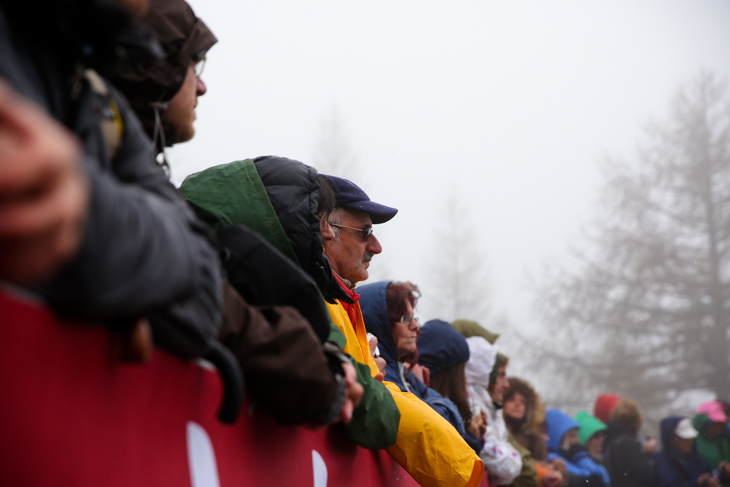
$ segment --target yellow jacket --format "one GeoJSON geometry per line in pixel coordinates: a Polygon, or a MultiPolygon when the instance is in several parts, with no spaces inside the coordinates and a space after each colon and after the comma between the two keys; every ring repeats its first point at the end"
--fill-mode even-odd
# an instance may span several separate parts
{"type": "MultiPolygon", "coordinates": [[[[479,485],[484,473],[483,462],[467,444],[450,424],[428,405],[410,393],[404,393],[395,384],[384,380],[384,384],[392,394],[401,414],[396,443],[386,450],[396,462],[401,465],[422,487],[471,487],[479,485]]],[[[374,378],[379,372],[369,348],[366,330],[358,302],[355,306],[355,323],[351,323],[350,317],[339,300],[336,304],[327,304],[332,319],[348,340],[344,350],[357,361],[369,366],[374,378]]]]}

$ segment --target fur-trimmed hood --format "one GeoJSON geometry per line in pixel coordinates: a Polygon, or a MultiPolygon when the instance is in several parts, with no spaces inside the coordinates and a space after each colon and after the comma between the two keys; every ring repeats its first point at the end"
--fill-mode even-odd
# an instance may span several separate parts
{"type": "Polygon", "coordinates": [[[529,382],[519,378],[512,377],[508,378],[510,385],[504,395],[505,401],[516,393],[522,394],[525,399],[525,417],[520,423],[509,419],[505,416],[505,420],[513,426],[518,426],[520,433],[531,435],[538,435],[542,433],[544,429],[545,417],[545,411],[544,406],[539,395],[534,389],[529,382]]]}

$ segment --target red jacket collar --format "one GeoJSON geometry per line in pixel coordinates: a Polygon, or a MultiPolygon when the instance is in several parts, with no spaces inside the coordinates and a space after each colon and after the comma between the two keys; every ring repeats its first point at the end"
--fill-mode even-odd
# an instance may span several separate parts
{"type": "Polygon", "coordinates": [[[340,303],[348,314],[351,324],[354,327],[356,320],[356,309],[358,306],[358,302],[360,298],[360,295],[349,289],[345,286],[340,278],[337,274],[334,274],[338,282],[348,295],[348,296],[355,302],[351,304],[340,301],[340,303]]]}

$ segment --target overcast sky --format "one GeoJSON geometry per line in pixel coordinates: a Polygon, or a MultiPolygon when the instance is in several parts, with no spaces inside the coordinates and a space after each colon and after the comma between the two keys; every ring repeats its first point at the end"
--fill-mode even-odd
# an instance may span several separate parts
{"type": "Polygon", "coordinates": [[[472,210],[470,224],[477,228],[495,310],[506,313],[518,327],[530,326],[530,294],[524,285],[526,273],[538,271],[542,262],[563,260],[569,245],[580,242],[580,225],[590,220],[600,180],[596,164],[603,154],[631,156],[647,119],[664,119],[673,93],[703,68],[730,79],[730,0],[484,1],[313,0],[305,1],[187,0],[220,40],[210,52],[203,77],[209,90],[199,101],[196,139],[169,152],[175,180],[209,166],[270,153],[312,163],[321,120],[335,103],[343,116],[351,145],[361,164],[362,179],[358,182],[372,199],[401,210],[394,220],[375,229],[385,252],[372,260],[371,276],[417,281],[424,290],[423,303],[437,289],[428,285],[428,261],[441,258],[434,238],[443,225],[439,218],[442,202],[453,191],[459,191],[472,210]]]}

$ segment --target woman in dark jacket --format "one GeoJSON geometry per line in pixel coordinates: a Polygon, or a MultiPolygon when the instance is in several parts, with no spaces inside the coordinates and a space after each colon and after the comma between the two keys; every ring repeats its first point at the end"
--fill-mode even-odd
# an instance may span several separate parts
{"type": "Polygon", "coordinates": [[[637,436],[641,427],[642,417],[638,406],[632,399],[622,399],[612,410],[608,424],[608,433],[604,449],[604,461],[614,487],[652,487],[654,480],[654,460],[655,440],[651,439],[644,442],[637,436]]]}
{"type": "Polygon", "coordinates": [[[402,283],[382,281],[358,287],[356,291],[360,296],[360,305],[367,330],[377,337],[380,356],[386,361],[385,379],[399,386],[402,391],[412,393],[428,404],[443,417],[452,424],[472,448],[478,453],[483,445],[476,436],[468,432],[465,428],[462,415],[452,400],[443,396],[435,390],[426,386],[403,362],[407,361],[413,364],[418,355],[416,338],[421,334],[417,319],[413,317],[416,299],[408,285],[402,283]]]}

